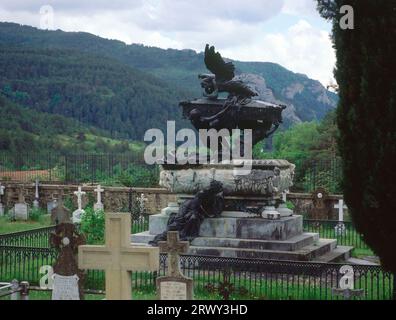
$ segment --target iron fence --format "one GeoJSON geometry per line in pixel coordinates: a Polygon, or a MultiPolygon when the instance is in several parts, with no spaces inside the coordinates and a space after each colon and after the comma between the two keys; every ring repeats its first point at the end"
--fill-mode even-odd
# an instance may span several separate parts
{"type": "MultiPolygon", "coordinates": [[[[294,300],[337,300],[343,298],[332,294],[333,289],[338,288],[342,276],[340,272],[341,264],[335,264],[317,263],[227,258],[200,256],[181,256],[181,270],[187,276],[194,279],[194,294],[219,299],[220,295],[214,289],[221,292],[220,287],[227,286],[231,299],[272,299],[281,300],[285,299],[294,300]]],[[[10,281],[14,278],[23,279],[33,285],[37,285],[41,276],[39,272],[41,265],[52,265],[56,258],[56,250],[47,248],[38,248],[2,246],[0,250],[0,281],[10,281]]],[[[353,299],[372,300],[389,300],[394,298],[394,277],[379,266],[371,266],[353,265],[354,275],[354,286],[356,290],[362,290],[363,295],[353,299]]],[[[155,284],[156,278],[165,274],[167,269],[167,255],[160,255],[160,269],[156,272],[132,272],[132,287],[154,298],[156,289],[155,284]]],[[[104,283],[105,275],[103,271],[95,270],[87,272],[85,279],[85,289],[97,291],[105,289],[104,283]]]]}
{"type": "Polygon", "coordinates": [[[159,177],[159,170],[158,166],[145,164],[142,152],[125,154],[58,154],[54,153],[40,154],[16,154],[0,153],[0,181],[7,181],[29,182],[38,179],[43,182],[92,183],[115,184],[139,187],[149,187],[157,185],[159,177]]]}
{"type": "MultiPolygon", "coordinates": [[[[42,153],[12,154],[1,152],[0,157],[0,181],[7,180],[25,182],[37,180],[48,182],[89,183],[116,184],[139,187],[145,187],[156,186],[159,178],[159,167],[146,165],[142,152],[138,152],[123,154],[91,154],[87,153],[75,154],[42,153]]],[[[300,192],[311,192],[319,187],[323,187],[332,193],[342,193],[341,186],[342,172],[340,158],[333,158],[324,160],[307,161],[296,163],[296,167],[293,191],[300,192]]]]}
{"type": "Polygon", "coordinates": [[[352,246],[359,249],[371,250],[364,241],[363,236],[357,232],[352,223],[353,222],[345,221],[344,222],[329,220],[319,220],[303,219],[303,227],[305,232],[319,233],[321,238],[333,239],[337,239],[337,243],[340,245],[352,246]]]}
{"type": "Polygon", "coordinates": [[[24,231],[5,234],[0,234],[0,246],[6,246],[27,247],[41,247],[39,248],[49,247],[49,241],[50,233],[55,230],[55,226],[51,226],[47,227],[39,228],[36,229],[24,231]]]}
{"type": "Polygon", "coordinates": [[[341,182],[342,180],[342,173],[341,158],[330,158],[332,159],[299,162],[301,163],[295,163],[296,166],[293,191],[298,192],[312,192],[320,187],[325,188],[329,192],[335,194],[342,194],[341,182]]]}

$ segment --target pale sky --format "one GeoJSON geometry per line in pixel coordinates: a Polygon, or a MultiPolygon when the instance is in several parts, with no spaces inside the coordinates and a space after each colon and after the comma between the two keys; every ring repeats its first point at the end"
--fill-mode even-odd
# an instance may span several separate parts
{"type": "Polygon", "coordinates": [[[105,38],[122,40],[128,44],[137,43],[164,48],[203,50],[206,43],[214,44],[223,56],[236,60],[272,62],[277,63],[295,72],[302,73],[327,85],[333,79],[333,70],[335,63],[335,55],[329,35],[332,26],[316,13],[314,0],[43,0],[0,0],[0,21],[14,22],[40,28],[59,29],[66,31],[85,31],[105,38]],[[46,8],[49,4],[53,11],[53,20],[48,20],[46,8]]]}

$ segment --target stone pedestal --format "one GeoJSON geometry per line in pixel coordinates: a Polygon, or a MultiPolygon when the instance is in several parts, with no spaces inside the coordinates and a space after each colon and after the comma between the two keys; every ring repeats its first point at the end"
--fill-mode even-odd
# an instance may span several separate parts
{"type": "Polygon", "coordinates": [[[178,211],[178,205],[191,198],[199,191],[209,186],[212,180],[216,180],[222,183],[224,188],[225,210],[218,218],[206,218],[201,225],[198,237],[193,240],[189,249],[188,254],[215,256],[302,261],[319,261],[326,262],[342,260],[349,258],[351,247],[345,247],[337,246],[337,241],[329,239],[319,239],[319,233],[303,233],[303,216],[296,216],[287,208],[281,194],[292,186],[295,166],[284,160],[250,160],[251,170],[248,174],[240,174],[241,162],[235,161],[213,165],[198,165],[192,166],[164,165],[160,177],[160,185],[178,194],[178,203],[173,203],[162,210],[161,214],[150,216],[149,221],[149,231],[132,235],[132,243],[147,244],[157,235],[163,233],[166,229],[170,214],[178,211]]]}

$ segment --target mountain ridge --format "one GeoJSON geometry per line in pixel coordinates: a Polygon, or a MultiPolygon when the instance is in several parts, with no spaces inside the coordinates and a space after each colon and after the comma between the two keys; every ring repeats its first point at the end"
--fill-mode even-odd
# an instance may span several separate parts
{"type": "MultiPolygon", "coordinates": [[[[169,91],[169,95],[175,97],[192,98],[202,95],[197,75],[203,72],[207,72],[203,62],[203,52],[198,53],[192,50],[163,49],[136,44],[127,45],[121,41],[106,39],[84,32],[47,31],[28,26],[23,26],[13,23],[0,23],[0,45],[4,47],[13,46],[23,48],[27,47],[44,49],[75,50],[94,56],[109,58],[152,77],[153,82],[158,81],[157,85],[165,91],[169,91]]],[[[237,75],[254,80],[246,83],[257,87],[258,91],[265,93],[257,98],[285,104],[289,107],[285,114],[286,126],[304,121],[321,120],[325,114],[335,108],[337,101],[337,96],[324,88],[319,81],[310,79],[305,75],[294,73],[277,64],[269,62],[246,62],[231,60],[235,63],[237,75]]],[[[168,107],[168,120],[176,120],[181,118],[176,99],[170,98],[165,102],[176,104],[168,107]]],[[[130,137],[139,138],[136,134],[129,134],[130,137]]],[[[143,137],[139,129],[140,140],[143,137]]]]}

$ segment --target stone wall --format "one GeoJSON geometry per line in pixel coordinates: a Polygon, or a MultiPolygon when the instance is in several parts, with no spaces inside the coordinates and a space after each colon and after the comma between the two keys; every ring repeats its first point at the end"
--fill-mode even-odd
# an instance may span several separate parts
{"type": "MultiPolygon", "coordinates": [[[[147,211],[151,214],[158,213],[167,206],[169,202],[176,202],[176,195],[171,193],[165,189],[159,188],[136,188],[114,187],[103,187],[102,200],[106,211],[111,212],[124,211],[128,211],[131,196],[133,201],[143,193],[147,199],[146,205],[147,211]]],[[[294,193],[290,193],[287,198],[295,206],[294,210],[295,214],[302,215],[312,219],[323,219],[338,220],[338,210],[333,208],[343,196],[337,195],[330,195],[326,202],[326,210],[322,210],[319,217],[314,207],[311,194],[294,193]]],[[[77,191],[78,185],[58,185],[44,184],[39,186],[40,206],[46,208],[48,202],[57,197],[63,191],[64,195],[71,198],[75,207],[77,207],[76,198],[72,192],[77,191]]],[[[2,202],[8,209],[12,208],[17,201],[20,188],[23,187],[27,204],[32,204],[34,199],[35,189],[34,184],[26,184],[2,183],[6,187],[5,194],[2,198],[2,202]]],[[[81,190],[87,192],[87,196],[83,196],[83,207],[87,204],[89,198],[96,202],[95,186],[87,185],[83,185],[81,190]]]]}
{"type": "MultiPolygon", "coordinates": [[[[294,213],[298,215],[304,215],[306,218],[311,219],[336,220],[338,220],[338,210],[333,207],[338,203],[340,199],[344,199],[342,195],[329,195],[325,203],[325,210],[315,210],[313,203],[313,198],[312,194],[298,193],[291,193],[287,195],[287,200],[294,204],[294,213]]],[[[345,214],[343,219],[347,218],[347,214],[345,214]]]]}
{"type": "MultiPolygon", "coordinates": [[[[161,209],[167,206],[169,202],[174,202],[176,199],[175,195],[164,189],[144,188],[107,187],[106,187],[101,187],[105,190],[102,194],[102,200],[106,211],[116,212],[121,211],[128,211],[131,197],[133,202],[143,193],[147,199],[146,206],[147,211],[151,214],[160,212],[161,209]]],[[[47,203],[58,197],[62,191],[65,198],[68,197],[72,200],[75,207],[77,208],[77,197],[72,193],[78,189],[78,185],[58,185],[44,184],[39,186],[39,197],[40,207],[47,208],[47,203]]],[[[2,198],[2,202],[8,209],[12,208],[17,201],[20,189],[23,188],[25,196],[25,200],[28,204],[32,204],[35,196],[35,188],[34,184],[24,184],[2,183],[5,187],[5,194],[2,198]]],[[[97,186],[86,185],[82,185],[82,191],[88,192],[83,198],[83,207],[87,204],[89,200],[96,202],[96,194],[94,190],[97,186]]]]}

